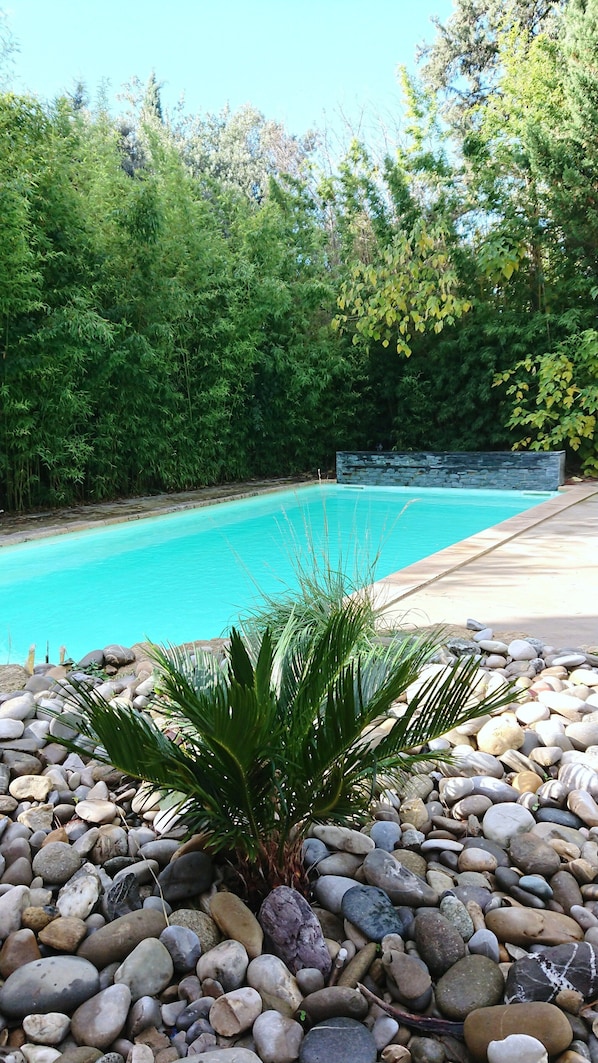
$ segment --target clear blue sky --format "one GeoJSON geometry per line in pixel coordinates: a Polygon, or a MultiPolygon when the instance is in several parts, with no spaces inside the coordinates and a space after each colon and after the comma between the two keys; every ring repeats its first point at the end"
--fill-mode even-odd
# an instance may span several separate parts
{"type": "Polygon", "coordinates": [[[452,0],[0,0],[20,49],[15,58],[15,88],[49,99],[73,86],[74,79],[83,78],[93,98],[102,79],[108,79],[112,96],[135,74],[145,83],[152,69],[163,84],[162,99],[169,108],[184,94],[187,112],[219,112],[228,102],[233,110],[249,101],[268,117],[284,122],[291,133],[302,133],[311,126],[337,121],[339,106],[354,119],[362,108],[373,108],[385,118],[397,109],[399,97],[395,73],[398,63],[412,66],[417,43],[433,37],[432,15],[446,21],[453,8],[452,0]]]}

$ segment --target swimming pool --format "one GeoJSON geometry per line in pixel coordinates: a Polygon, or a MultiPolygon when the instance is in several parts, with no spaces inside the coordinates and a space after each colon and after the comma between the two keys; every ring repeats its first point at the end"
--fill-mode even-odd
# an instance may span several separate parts
{"type": "Polygon", "coordinates": [[[502,491],[343,487],[335,484],[319,484],[272,492],[249,498],[52,537],[0,549],[0,662],[25,660],[30,644],[36,643],[36,661],[44,658],[48,646],[50,659],[56,661],[61,644],[75,661],[90,650],[115,642],[127,645],[146,639],[175,643],[218,636],[263,594],[283,591],[296,582],[295,557],[309,567],[311,553],[321,564],[324,554],[363,583],[387,575],[554,496],[543,493],[502,491]]]}

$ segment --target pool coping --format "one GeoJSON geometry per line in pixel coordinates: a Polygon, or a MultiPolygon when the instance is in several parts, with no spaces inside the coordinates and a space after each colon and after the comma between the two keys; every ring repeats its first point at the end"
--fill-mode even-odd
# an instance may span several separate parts
{"type": "Polygon", "coordinates": [[[447,576],[490,553],[502,546],[558,516],[575,506],[598,494],[598,482],[593,484],[569,485],[559,488],[557,496],[540,503],[525,511],[397,571],[380,578],[370,585],[376,614],[381,615],[392,606],[407,599],[447,576]]]}
{"type": "Polygon", "coordinates": [[[211,505],[240,500],[265,494],[306,487],[319,483],[332,483],[336,481],[311,478],[281,478],[275,481],[257,481],[203,488],[192,491],[141,497],[110,502],[84,505],[80,507],[23,515],[0,514],[0,549],[50,537],[78,532],[205,507],[211,505]],[[13,527],[13,531],[5,531],[6,526],[13,527]]]}

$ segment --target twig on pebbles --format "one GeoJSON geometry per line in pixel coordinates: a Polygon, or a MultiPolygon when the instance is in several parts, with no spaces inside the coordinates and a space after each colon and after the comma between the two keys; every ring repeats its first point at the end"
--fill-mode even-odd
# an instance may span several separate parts
{"type": "Polygon", "coordinates": [[[374,1004],[405,1026],[418,1030],[447,1035],[463,1040],[464,1023],[429,1016],[417,1015],[403,1011],[399,1008],[387,1003],[373,993],[360,983],[356,986],[369,1003],[374,1004]]]}

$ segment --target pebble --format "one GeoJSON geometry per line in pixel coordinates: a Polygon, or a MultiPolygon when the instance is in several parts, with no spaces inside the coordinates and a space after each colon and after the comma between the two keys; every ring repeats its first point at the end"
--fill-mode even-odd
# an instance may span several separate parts
{"type": "Polygon", "coordinates": [[[252,1034],[259,1057],[265,1063],[293,1063],[298,1057],[304,1034],[302,1026],[297,1022],[272,1010],[267,1010],[258,1015],[253,1025],[252,1034]]]}
{"type": "Polygon", "coordinates": [[[464,1036],[467,1047],[476,1060],[487,1060],[487,1050],[491,1042],[503,1040],[513,1034],[524,1034],[539,1040],[549,1055],[556,1055],[566,1050],[573,1039],[571,1025],[563,1012],[554,1005],[542,1003],[498,1005],[471,1011],[464,1021],[464,1036]]]}
{"type": "Polygon", "coordinates": [[[166,925],[164,913],[149,909],[144,909],[121,917],[95,931],[93,935],[87,937],[78,950],[78,955],[89,960],[101,969],[113,963],[120,963],[141,942],[148,938],[159,937],[166,925]]]}
{"type": "Polygon", "coordinates": [[[528,832],[535,826],[535,820],[533,814],[521,805],[512,803],[498,802],[491,807],[485,814],[482,823],[484,837],[507,849],[512,838],[519,834],[528,832]]]}
{"type": "Polygon", "coordinates": [[[0,1012],[10,1018],[22,1018],[29,1014],[39,1014],[61,1010],[68,1014],[99,990],[99,975],[94,966],[85,959],[69,956],[52,956],[29,962],[15,970],[6,980],[0,991],[0,1012]]]}
{"type": "Polygon", "coordinates": [[[491,959],[482,955],[469,955],[463,957],[451,966],[438,980],[435,992],[436,1005],[447,1018],[457,1021],[463,1021],[472,1010],[496,1005],[502,1002],[504,991],[504,978],[498,965],[491,959]]]}
{"type": "Polygon", "coordinates": [[[369,941],[381,942],[386,935],[394,933],[401,935],[405,929],[405,923],[393,905],[387,893],[375,886],[368,886],[356,885],[345,893],[342,899],[341,914],[360,930],[369,941]]]}
{"type": "Polygon", "coordinates": [[[156,938],[150,937],[141,941],[126,957],[114,973],[114,982],[121,982],[130,990],[131,1000],[136,1002],[141,996],[158,994],[168,986],[173,976],[174,970],[173,960],[167,948],[156,938]]]}
{"type": "Polygon", "coordinates": [[[262,1000],[259,993],[251,987],[243,987],[224,994],[214,1001],[209,1013],[209,1021],[216,1033],[224,1037],[236,1037],[252,1027],[257,1017],[262,1012],[262,1000]]]}
{"type": "Polygon", "coordinates": [[[512,1034],[502,1040],[492,1041],[488,1044],[487,1055],[488,1063],[532,1063],[548,1063],[548,1055],[544,1045],[537,1039],[524,1034],[512,1034]]]}
{"type": "Polygon", "coordinates": [[[348,1063],[375,1063],[377,1056],[377,1046],[371,1033],[358,1021],[343,1017],[334,1017],[317,1024],[307,1033],[301,1045],[298,1063],[328,1063],[332,1060],[342,1060],[348,1063]]]}
{"type": "Polygon", "coordinates": [[[101,1050],[107,1049],[120,1034],[125,1025],[131,1002],[131,994],[126,984],[117,983],[102,990],[79,1006],[73,1014],[71,1022],[71,1033],[78,1045],[88,1045],[101,1050]]]}
{"type": "Polygon", "coordinates": [[[265,1008],[274,1011],[291,1018],[299,1008],[303,999],[303,994],[299,988],[297,981],[282,960],[275,956],[265,954],[252,960],[247,969],[247,983],[259,993],[265,1008]]]}
{"type": "Polygon", "coordinates": [[[271,891],[264,901],[260,909],[258,920],[270,943],[274,952],[284,961],[293,974],[302,967],[318,968],[326,978],[330,970],[331,960],[321,927],[307,900],[297,891],[287,886],[280,886],[271,891]]]}
{"type": "Polygon", "coordinates": [[[389,897],[393,905],[421,906],[434,905],[438,902],[438,896],[427,883],[405,867],[391,854],[379,849],[374,849],[365,856],[363,867],[363,872],[368,883],[382,889],[389,897]]]}

